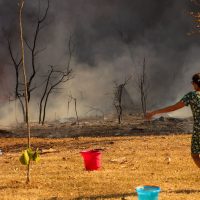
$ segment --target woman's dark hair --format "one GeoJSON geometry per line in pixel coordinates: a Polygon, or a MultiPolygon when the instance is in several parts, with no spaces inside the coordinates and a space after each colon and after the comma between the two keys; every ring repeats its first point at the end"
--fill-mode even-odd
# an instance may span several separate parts
{"type": "Polygon", "coordinates": [[[192,80],[192,81],[198,85],[199,88],[200,86],[200,73],[197,73],[193,75],[192,80]]]}

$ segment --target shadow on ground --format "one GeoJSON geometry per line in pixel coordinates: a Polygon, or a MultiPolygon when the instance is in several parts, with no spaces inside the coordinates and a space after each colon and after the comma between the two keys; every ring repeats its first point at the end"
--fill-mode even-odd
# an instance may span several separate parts
{"type": "MultiPolygon", "coordinates": [[[[73,200],[96,200],[105,199],[116,198],[120,198],[125,200],[127,196],[128,197],[132,197],[137,196],[137,195],[136,191],[135,193],[131,193],[117,194],[100,195],[92,196],[81,196],[76,198],[70,199],[73,200]]],[[[162,192],[168,193],[185,194],[200,193],[200,190],[190,189],[180,189],[178,190],[168,191],[164,191],[162,192]]]]}
{"type": "Polygon", "coordinates": [[[196,193],[200,193],[200,190],[190,189],[178,189],[180,190],[170,191],[166,193],[170,193],[183,194],[189,194],[196,193]]]}
{"type": "Polygon", "coordinates": [[[88,196],[83,196],[76,198],[70,199],[73,200],[98,200],[102,199],[117,198],[126,199],[126,197],[132,197],[138,195],[135,193],[126,193],[122,194],[112,194],[104,195],[88,196]]]}

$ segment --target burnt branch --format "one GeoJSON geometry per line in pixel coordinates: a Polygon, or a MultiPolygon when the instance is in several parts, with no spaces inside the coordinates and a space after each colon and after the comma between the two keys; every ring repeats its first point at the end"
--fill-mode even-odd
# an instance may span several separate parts
{"type": "Polygon", "coordinates": [[[11,41],[9,37],[7,35],[6,37],[8,48],[9,54],[13,64],[15,71],[15,88],[14,93],[15,91],[15,100],[17,99],[19,100],[22,111],[24,121],[26,121],[25,113],[25,109],[24,104],[22,98],[24,98],[24,89],[20,89],[20,86],[24,86],[24,84],[20,83],[20,75],[19,77],[20,71],[20,67],[22,63],[22,58],[18,59],[17,58],[18,56],[15,57],[13,53],[13,51],[11,41]]]}
{"type": "Polygon", "coordinates": [[[41,52],[40,50],[36,50],[37,43],[39,34],[42,26],[42,24],[45,20],[47,17],[47,16],[49,9],[49,0],[47,2],[47,6],[45,10],[44,14],[41,18],[38,16],[37,24],[34,35],[33,39],[33,43],[31,47],[30,43],[29,45],[26,39],[25,42],[27,46],[31,52],[31,60],[32,70],[32,74],[30,76],[27,85],[28,83],[28,101],[30,101],[31,90],[32,91],[34,91],[30,89],[33,81],[36,75],[37,70],[36,72],[35,59],[36,55],[41,52]]]}

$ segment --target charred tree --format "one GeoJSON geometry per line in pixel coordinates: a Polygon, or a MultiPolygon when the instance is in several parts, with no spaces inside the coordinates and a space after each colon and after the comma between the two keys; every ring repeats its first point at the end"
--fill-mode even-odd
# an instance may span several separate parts
{"type": "Polygon", "coordinates": [[[23,104],[24,93],[22,93],[22,91],[23,89],[20,90],[20,89],[23,84],[21,83],[20,82],[20,69],[22,62],[22,58],[20,59],[19,60],[16,56],[15,58],[13,52],[10,39],[7,37],[6,36],[8,48],[9,52],[9,54],[13,63],[13,64],[15,71],[15,92],[14,90],[15,96],[15,102],[18,99],[20,103],[22,111],[23,117],[24,122],[26,122],[25,109],[24,102],[23,104]]]}
{"type": "Polygon", "coordinates": [[[140,94],[140,100],[141,104],[142,112],[144,116],[146,115],[147,107],[147,102],[148,92],[149,86],[147,85],[147,81],[146,66],[146,61],[144,57],[141,73],[138,75],[138,79],[137,83],[140,94]]]}
{"type": "Polygon", "coordinates": [[[50,80],[48,86],[49,85],[44,98],[44,103],[42,117],[42,125],[44,125],[46,114],[46,110],[48,101],[51,93],[52,93],[59,88],[56,88],[63,83],[67,82],[68,81],[72,78],[72,69],[69,69],[69,68],[65,71],[54,70],[53,68],[55,67],[51,66],[53,71],[52,70],[50,77],[49,75],[49,79],[51,79],[53,77],[54,80],[51,82],[50,80]]]}
{"type": "Polygon", "coordinates": [[[68,42],[68,60],[66,66],[67,67],[63,70],[57,70],[55,66],[51,66],[50,65],[51,69],[48,74],[46,81],[44,90],[41,97],[39,105],[39,123],[40,123],[44,124],[46,116],[46,110],[48,101],[51,93],[56,92],[54,91],[58,90],[58,86],[59,86],[73,78],[72,75],[72,70],[70,65],[71,63],[72,55],[74,48],[73,44],[72,43],[72,36],[71,33],[68,42]]]}
{"type": "Polygon", "coordinates": [[[74,109],[76,116],[76,124],[79,125],[79,119],[77,109],[77,98],[76,98],[71,95],[69,95],[68,106],[68,113],[69,111],[69,107],[72,100],[74,103],[74,109]]]}
{"type": "MultiPolygon", "coordinates": [[[[27,75],[27,80],[26,85],[27,83],[27,88],[28,102],[29,102],[31,98],[31,93],[39,86],[33,86],[33,83],[35,79],[37,74],[36,65],[36,57],[40,52],[44,50],[45,49],[40,50],[39,51],[37,47],[38,43],[39,34],[42,28],[44,28],[44,21],[46,20],[49,8],[49,0],[47,0],[47,6],[43,15],[43,16],[39,17],[40,13],[38,13],[37,22],[33,37],[33,44],[30,44],[23,34],[23,40],[30,51],[31,53],[31,67],[32,71],[30,75],[27,75]]],[[[23,100],[25,96],[24,84],[22,80],[21,81],[22,77],[20,77],[20,73],[22,62],[22,58],[18,58],[12,53],[14,52],[12,47],[11,40],[8,35],[4,29],[4,35],[6,36],[7,44],[10,56],[14,67],[15,73],[15,99],[18,99],[20,103],[23,115],[24,122],[26,121],[25,110],[25,106],[23,102],[23,100]]]]}
{"type": "Polygon", "coordinates": [[[54,71],[52,66],[51,65],[51,69],[48,74],[48,77],[47,77],[45,86],[42,96],[40,100],[39,107],[39,122],[38,120],[39,124],[42,122],[42,116],[43,102],[47,93],[49,84],[51,77],[51,76],[53,72],[54,71]]]}
{"type": "Polygon", "coordinates": [[[131,77],[127,79],[123,82],[125,83],[119,84],[118,85],[115,81],[114,93],[114,97],[113,104],[115,108],[117,113],[118,122],[120,125],[122,118],[123,110],[122,103],[122,99],[123,91],[125,87],[128,83],[128,81],[129,81],[131,77]]]}
{"type": "MultiPolygon", "coordinates": [[[[34,28],[33,35],[25,37],[23,33],[23,41],[26,45],[28,52],[28,58],[30,54],[31,61],[29,66],[29,70],[27,70],[27,82],[26,80],[27,88],[28,102],[30,102],[34,94],[35,89],[41,96],[39,103],[39,117],[38,122],[44,124],[46,113],[47,104],[51,93],[59,89],[58,86],[67,81],[71,79],[72,69],[71,71],[70,65],[72,54],[72,50],[73,46],[71,40],[71,35],[67,45],[68,49],[68,56],[69,58],[65,66],[65,70],[59,67],[52,66],[50,70],[44,75],[45,79],[44,81],[36,82],[37,78],[42,76],[39,72],[39,68],[37,64],[37,58],[38,54],[42,52],[46,48],[42,49],[39,48],[39,38],[41,31],[46,25],[46,21],[49,10],[50,2],[51,1],[47,0],[47,4],[45,9],[43,13],[38,12],[37,17],[36,23],[36,27],[34,28]]],[[[8,37],[7,42],[9,52],[15,71],[16,84],[15,85],[15,98],[18,98],[21,105],[24,118],[24,121],[26,121],[25,106],[24,101],[25,93],[24,84],[22,80],[23,77],[19,75],[22,69],[22,58],[17,58],[13,52],[15,52],[11,43],[11,39],[8,37]]]]}
{"type": "Polygon", "coordinates": [[[33,43],[32,45],[24,38],[26,44],[31,53],[31,64],[32,72],[29,78],[27,83],[28,91],[28,101],[30,101],[31,97],[31,92],[32,92],[36,89],[36,85],[35,87],[32,87],[33,83],[34,78],[35,79],[37,71],[36,70],[36,57],[40,52],[44,50],[45,49],[39,50],[37,50],[37,44],[40,31],[45,27],[44,22],[47,17],[48,12],[49,8],[49,0],[47,0],[47,6],[45,11],[42,17],[41,18],[38,13],[37,22],[37,23],[33,38],[33,43]]]}

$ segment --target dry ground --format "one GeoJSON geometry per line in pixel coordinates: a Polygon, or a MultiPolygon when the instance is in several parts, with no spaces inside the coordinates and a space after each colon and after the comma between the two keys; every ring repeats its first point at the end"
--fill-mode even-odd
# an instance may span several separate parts
{"type": "Polygon", "coordinates": [[[69,199],[73,200],[90,199],[94,200],[99,199],[129,199],[136,200],[137,198],[135,191],[135,187],[141,185],[156,185],[161,187],[160,200],[200,200],[200,171],[193,163],[190,157],[190,134],[178,135],[172,135],[149,136],[94,137],[85,137],[60,139],[32,138],[32,145],[43,150],[53,149],[57,152],[42,154],[40,163],[31,165],[31,176],[32,180],[30,185],[25,185],[26,175],[26,171],[25,167],[21,165],[18,159],[21,152],[26,146],[26,138],[0,138],[0,147],[5,152],[0,158],[0,199],[19,200],[27,199],[34,200],[44,200],[69,199]],[[96,149],[94,148],[102,149],[102,170],[89,172],[84,170],[83,162],[79,152],[84,149],[96,149]],[[170,157],[171,162],[168,162],[170,157]]]}

